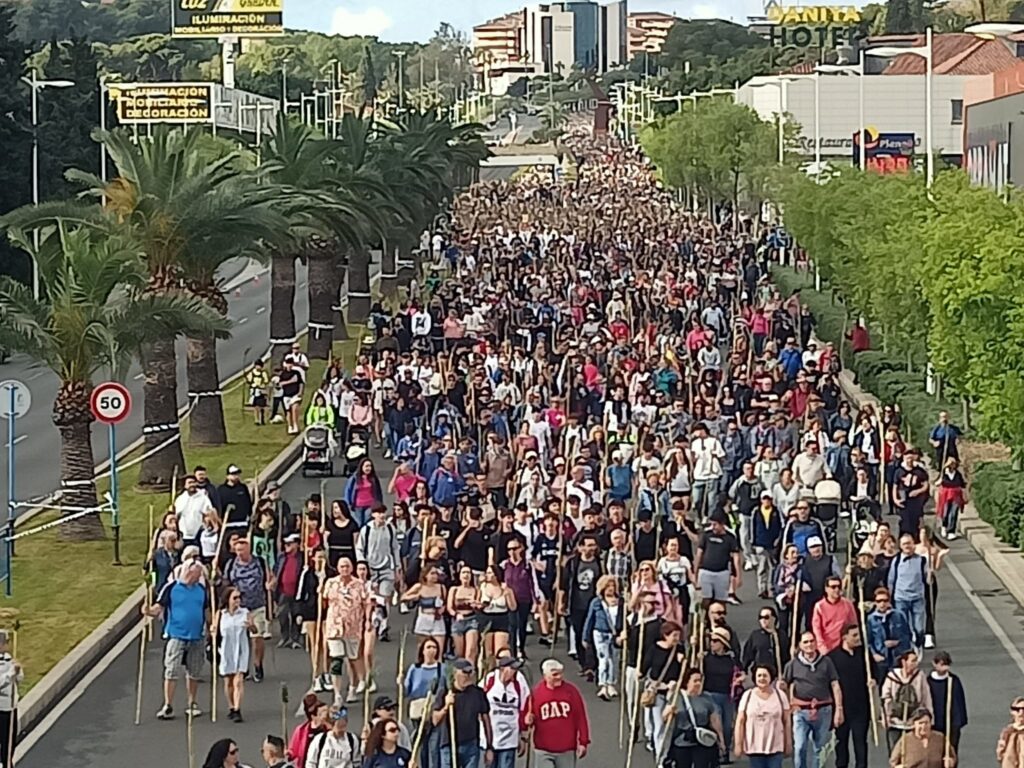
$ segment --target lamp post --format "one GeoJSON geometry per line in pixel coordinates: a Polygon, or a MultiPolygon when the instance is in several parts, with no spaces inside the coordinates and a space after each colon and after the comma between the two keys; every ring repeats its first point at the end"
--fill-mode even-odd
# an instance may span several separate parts
{"type": "Polygon", "coordinates": [[[785,115],[787,108],[788,86],[788,79],[779,77],[776,81],[769,81],[757,83],[750,83],[748,87],[755,88],[775,87],[779,89],[779,105],[778,128],[777,145],[778,143],[778,161],[779,165],[783,165],[785,161],[784,132],[785,115]]]}
{"type": "MultiPolygon", "coordinates": [[[[408,52],[401,50],[393,52],[398,61],[397,67],[398,81],[398,107],[400,113],[404,110],[404,59],[408,52]]],[[[421,78],[422,80],[422,71],[421,78]]]]}
{"type": "MultiPolygon", "coordinates": [[[[925,122],[926,142],[926,188],[931,189],[934,176],[933,141],[933,95],[933,34],[932,27],[927,27],[925,36],[926,41],[924,46],[904,48],[885,46],[865,50],[866,55],[881,58],[892,58],[906,54],[911,54],[923,57],[925,64],[926,118],[925,122]]],[[[985,25],[975,25],[981,27],[985,25]]]]}
{"type": "MultiPolygon", "coordinates": [[[[33,140],[32,153],[32,184],[33,204],[39,206],[39,182],[38,95],[39,91],[45,88],[67,88],[76,85],[73,81],[60,79],[54,80],[38,80],[34,68],[30,78],[25,77],[21,80],[30,86],[31,94],[31,119],[33,140]]],[[[38,263],[36,257],[39,247],[39,233],[38,228],[33,231],[33,239],[34,249],[32,269],[33,291],[34,298],[38,300],[40,292],[38,263]]]]}
{"type": "Polygon", "coordinates": [[[820,64],[815,67],[816,74],[854,74],[858,76],[858,134],[859,156],[859,167],[864,170],[866,150],[864,140],[865,118],[865,74],[864,63],[865,51],[861,50],[859,56],[859,63],[855,65],[836,65],[820,64]]]}

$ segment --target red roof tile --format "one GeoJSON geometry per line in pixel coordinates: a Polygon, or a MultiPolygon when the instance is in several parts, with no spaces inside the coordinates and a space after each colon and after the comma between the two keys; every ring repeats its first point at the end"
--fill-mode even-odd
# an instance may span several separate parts
{"type": "MultiPolygon", "coordinates": [[[[984,75],[1015,66],[1019,61],[1002,41],[981,38],[964,32],[936,35],[933,39],[934,73],[953,75],[984,75]]],[[[916,54],[905,54],[894,58],[882,74],[887,75],[905,75],[922,74],[926,71],[924,59],[916,54]]],[[[925,44],[925,36],[919,35],[913,39],[913,46],[922,48],[925,44]]]]}

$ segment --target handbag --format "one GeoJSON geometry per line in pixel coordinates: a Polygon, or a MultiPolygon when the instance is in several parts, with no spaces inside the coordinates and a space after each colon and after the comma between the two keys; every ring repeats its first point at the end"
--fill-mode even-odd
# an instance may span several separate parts
{"type": "Polygon", "coordinates": [[[684,693],[683,697],[691,724],[693,725],[695,739],[698,744],[704,747],[712,747],[718,744],[718,735],[714,730],[697,725],[689,696],[684,693]]]}
{"type": "Polygon", "coordinates": [[[663,681],[672,662],[675,649],[672,649],[660,674],[656,680],[648,680],[645,684],[640,697],[640,701],[641,705],[647,708],[654,706],[657,696],[658,688],[663,681]]]}
{"type": "Polygon", "coordinates": [[[408,706],[409,718],[412,720],[421,720],[430,698],[431,697],[427,696],[421,698],[411,699],[408,706]]]}

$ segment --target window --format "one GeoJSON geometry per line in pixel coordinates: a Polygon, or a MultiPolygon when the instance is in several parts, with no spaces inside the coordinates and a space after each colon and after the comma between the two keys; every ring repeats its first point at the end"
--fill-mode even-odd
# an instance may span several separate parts
{"type": "Polygon", "coordinates": [[[954,99],[950,101],[951,107],[951,124],[957,125],[963,123],[963,117],[964,107],[962,99],[954,99]]]}

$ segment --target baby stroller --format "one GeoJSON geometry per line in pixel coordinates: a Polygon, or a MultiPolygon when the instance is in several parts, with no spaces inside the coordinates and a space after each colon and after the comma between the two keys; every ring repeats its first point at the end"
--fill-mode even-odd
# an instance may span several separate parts
{"type": "Polygon", "coordinates": [[[842,490],[840,484],[833,479],[827,478],[818,482],[813,490],[815,516],[821,523],[825,531],[827,550],[835,553],[838,542],[838,523],[842,502],[842,490]]]}
{"type": "Polygon", "coordinates": [[[877,500],[868,498],[851,500],[852,516],[850,535],[852,540],[852,547],[854,552],[858,552],[877,529],[878,523],[881,519],[881,509],[877,500]]]}
{"type": "Polygon", "coordinates": [[[349,439],[349,443],[345,451],[345,459],[344,472],[345,476],[351,476],[357,473],[360,463],[368,455],[368,433],[366,429],[357,427],[350,430],[349,439]]]}
{"type": "Polygon", "coordinates": [[[332,436],[329,428],[325,425],[314,424],[307,427],[303,434],[302,476],[308,478],[310,470],[331,476],[334,474],[332,436]]]}

